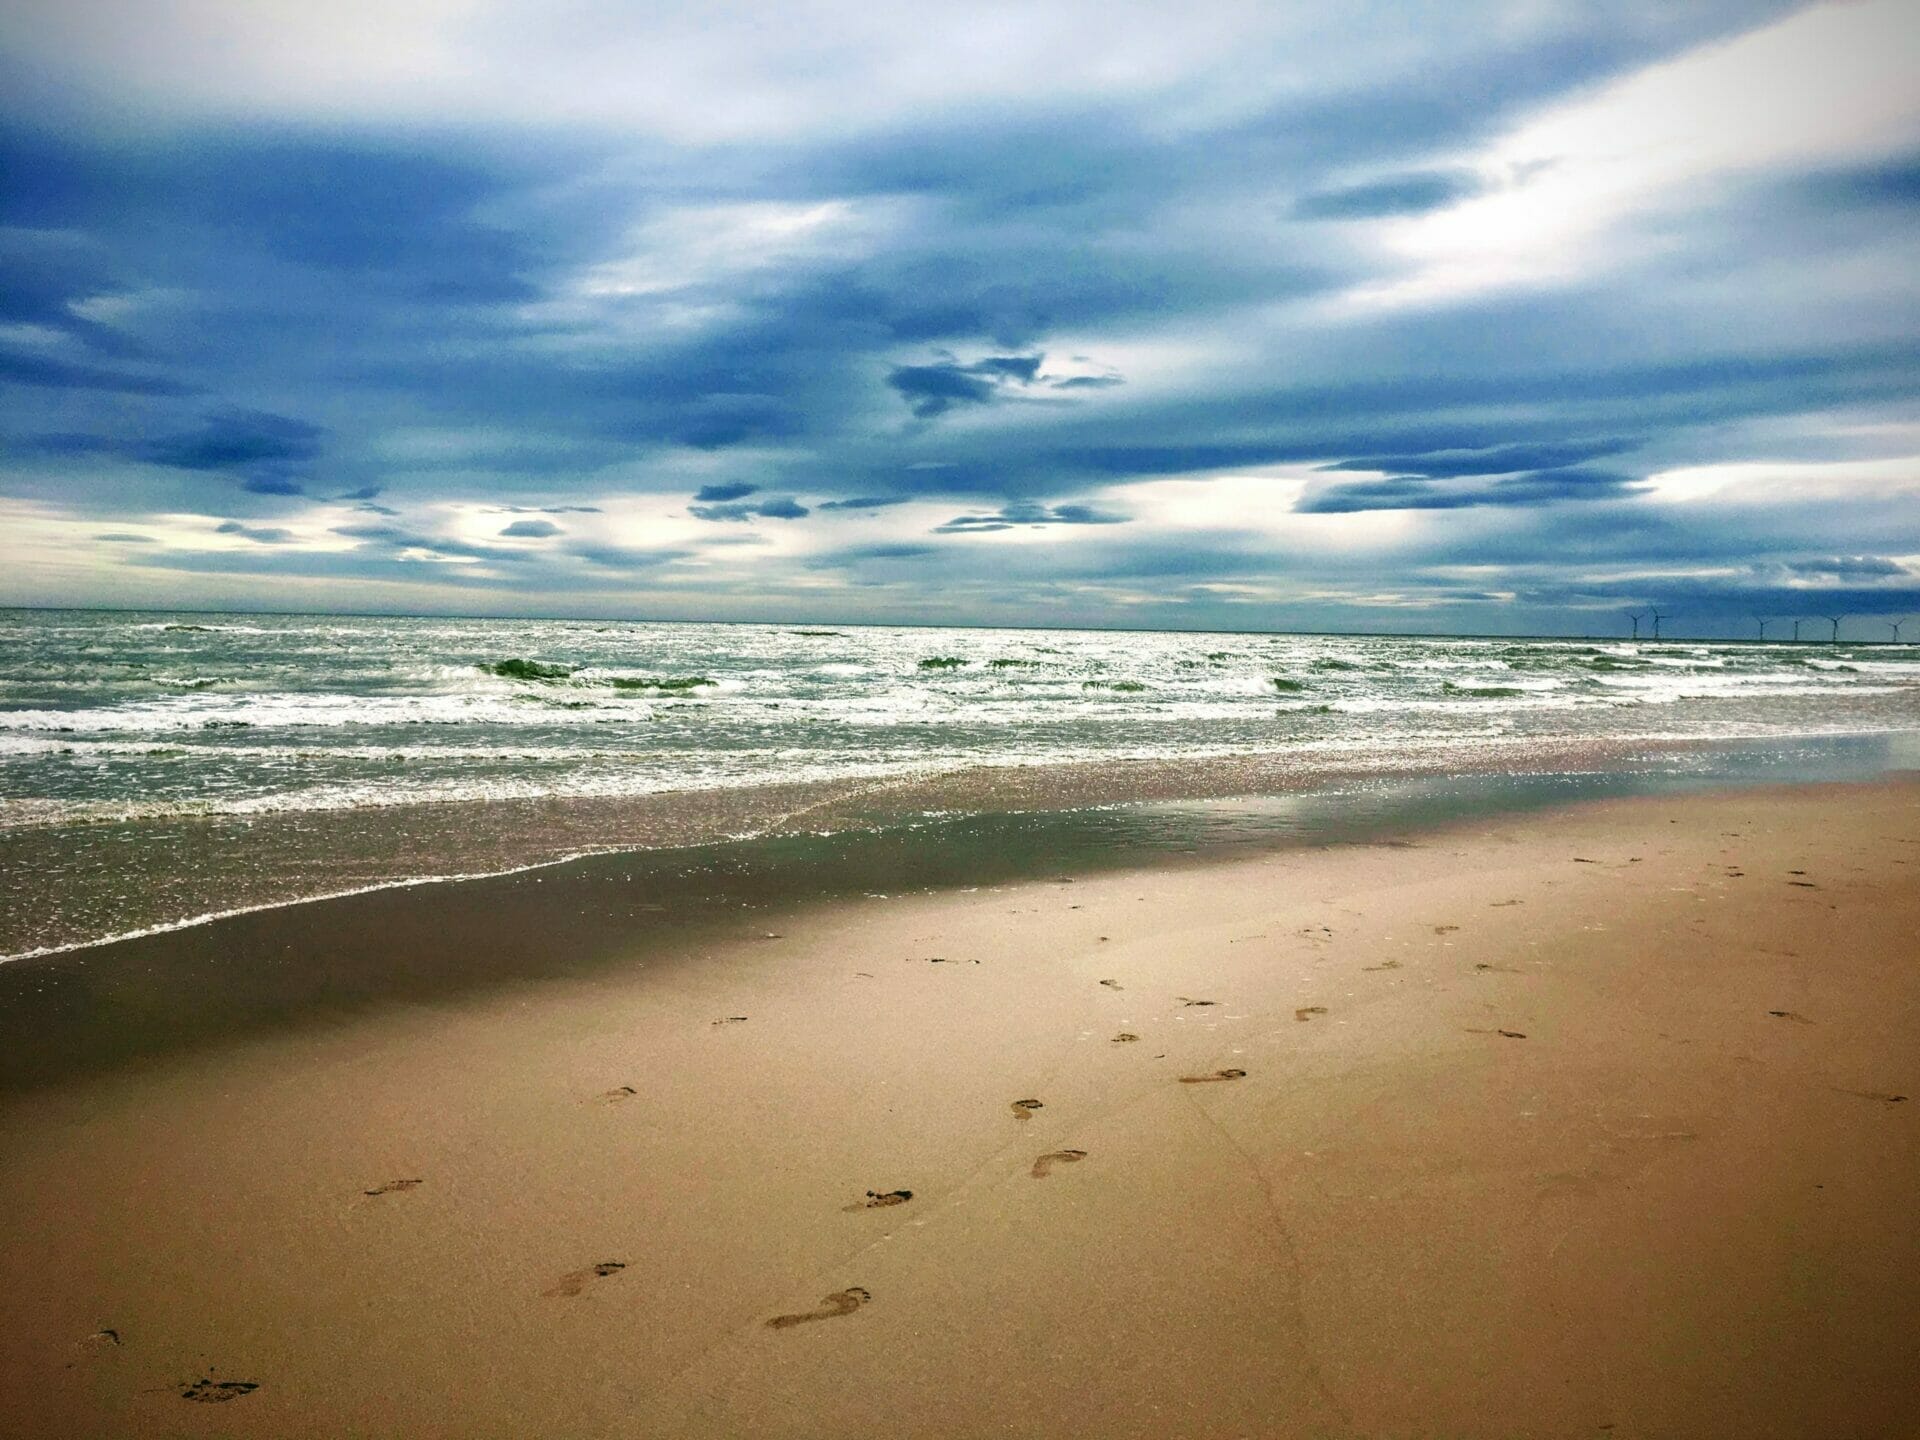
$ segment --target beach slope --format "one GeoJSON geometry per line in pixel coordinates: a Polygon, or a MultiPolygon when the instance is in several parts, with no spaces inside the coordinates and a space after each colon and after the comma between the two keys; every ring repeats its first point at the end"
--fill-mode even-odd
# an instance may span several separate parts
{"type": "MultiPolygon", "coordinates": [[[[0,1104],[0,1375],[8,1435],[408,1436],[1844,1436],[1920,1434],[1920,1226],[1920,783],[1886,783],[1603,802],[1541,815],[1476,820],[1395,840],[993,887],[756,909],[688,951],[242,1034],[17,1092],[0,1104]]],[[[279,912],[292,944],[328,945],[327,903],[279,912]]]]}

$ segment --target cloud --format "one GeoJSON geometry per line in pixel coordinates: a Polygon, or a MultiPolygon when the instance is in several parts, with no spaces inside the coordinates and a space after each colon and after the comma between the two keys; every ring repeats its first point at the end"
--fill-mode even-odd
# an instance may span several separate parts
{"type": "Polygon", "coordinates": [[[0,349],[0,382],[56,389],[89,390],[153,396],[179,396],[194,393],[191,385],[163,377],[144,376],[86,363],[0,349]]]}
{"type": "Polygon", "coordinates": [[[1293,207],[1294,215],[1311,220],[1354,220],[1414,214],[1441,208],[1480,192],[1484,183],[1474,172],[1461,170],[1408,172],[1358,184],[1302,196],[1293,207]]]}
{"type": "Polygon", "coordinates": [[[850,510],[866,511],[877,510],[911,502],[916,497],[910,494],[893,494],[891,495],[858,496],[822,502],[814,508],[823,511],[850,510]]]}
{"type": "Polygon", "coordinates": [[[417,552],[423,555],[464,560],[504,561],[518,563],[528,561],[532,552],[522,548],[483,545],[451,537],[433,535],[420,530],[389,524],[353,524],[332,527],[331,533],[362,542],[376,551],[396,555],[417,552]]]}
{"type": "Polygon", "coordinates": [[[1031,386],[1045,358],[1039,355],[990,356],[967,364],[948,359],[931,364],[896,366],[888,374],[886,383],[905,399],[916,418],[932,419],[960,405],[982,405],[990,403],[1010,387],[1031,386]]]}
{"type": "MultiPolygon", "coordinates": [[[[758,517],[780,519],[799,519],[811,513],[809,507],[802,505],[792,496],[774,496],[760,501],[689,505],[688,513],[701,520],[739,522],[758,517]]],[[[750,494],[756,487],[747,487],[750,494]]],[[[711,487],[724,489],[729,487],[711,487]]]]}
{"type": "Polygon", "coordinates": [[[597,567],[620,571],[647,570],[692,556],[695,552],[684,548],[664,547],[630,547],[593,543],[577,543],[569,548],[569,553],[597,567]]]}
{"type": "Polygon", "coordinates": [[[145,544],[157,543],[153,537],[141,534],[125,532],[94,533],[90,538],[98,542],[145,544]]]}
{"type": "Polygon", "coordinates": [[[1017,527],[1039,527],[1059,525],[1110,525],[1127,523],[1130,517],[1103,511],[1089,505],[1075,503],[1050,505],[1033,502],[1011,503],[995,512],[957,516],[937,527],[934,533],[978,533],[999,531],[1017,527]]]}
{"type": "Polygon", "coordinates": [[[1618,499],[1638,483],[1631,475],[1585,468],[1566,468],[1505,476],[1490,481],[1474,480],[1466,484],[1438,481],[1422,476],[1401,476],[1322,487],[1303,496],[1293,508],[1300,514],[1338,514],[1380,510],[1445,510],[1487,506],[1537,506],[1570,501],[1577,502],[1618,499]]]}
{"type": "MultiPolygon", "coordinates": [[[[588,26],[460,5],[384,11],[342,29],[297,14],[102,0],[107,10],[34,7],[0,65],[0,502],[70,516],[36,574],[9,589],[109,604],[126,543],[87,537],[152,530],[154,562],[232,579],[169,593],[281,604],[283,576],[322,575],[340,603],[399,603],[391,583],[444,570],[463,610],[565,611],[598,582],[597,609],[734,616],[842,603],[874,618],[1072,618],[1170,623],[1348,623],[1389,602],[1440,624],[1559,626],[1661,576],[1739,571],[1744,588],[1898,588],[1901,577],[1781,568],[1920,553],[1919,452],[1912,218],[1920,112],[1909,86],[1864,83],[1895,66],[1911,15],[1885,0],[1824,8],[1764,0],[1594,7],[1490,5],[1378,27],[1284,6],[1181,12],[1120,0],[927,20],[830,0],[738,25],[593,2],[588,26]],[[201,562],[157,516],[225,516],[265,531],[297,514],[380,524],[329,552],[253,542],[201,562]],[[481,530],[596,510],[595,545],[488,543],[481,530]],[[836,540],[914,547],[947,514],[936,548],[901,557],[835,551],[836,540]],[[1037,526],[1074,543],[978,544],[961,536],[1037,526]],[[623,571],[671,576],[671,600],[624,585],[623,571]],[[759,539],[750,568],[716,543],[759,539]],[[1528,613],[1475,597],[1525,592],[1528,613]]],[[[1746,603],[1699,580],[1694,606],[1746,603]]]]}
{"type": "Polygon", "coordinates": [[[523,538],[546,538],[563,533],[562,528],[553,522],[544,520],[522,520],[511,523],[498,532],[502,537],[523,538]]]}
{"type": "Polygon", "coordinates": [[[1425,454],[1365,456],[1325,465],[1324,470],[1380,472],[1434,478],[1504,474],[1529,470],[1553,470],[1633,449],[1636,439],[1610,438],[1601,440],[1535,444],[1512,444],[1475,449],[1438,451],[1425,454]]]}
{"type": "Polygon", "coordinates": [[[309,462],[320,454],[319,428],[296,419],[261,411],[231,410],[210,416],[195,430],[154,441],[143,448],[139,457],[154,464],[195,471],[245,470],[260,467],[278,467],[309,462]]]}
{"type": "Polygon", "coordinates": [[[275,545],[286,544],[295,539],[294,532],[286,528],[251,526],[238,521],[228,520],[216,526],[216,533],[241,537],[259,544],[275,545]]]}
{"type": "Polygon", "coordinates": [[[1913,573],[1889,557],[1861,556],[1836,556],[1783,562],[1783,568],[1796,576],[1844,581],[1855,581],[1882,578],[1914,579],[1913,573]]]}
{"type": "MultiPolygon", "coordinates": [[[[305,493],[303,484],[286,476],[265,474],[250,476],[241,482],[241,488],[250,493],[275,496],[297,496],[305,493]]],[[[207,467],[188,467],[193,468],[211,468],[207,467]]]]}

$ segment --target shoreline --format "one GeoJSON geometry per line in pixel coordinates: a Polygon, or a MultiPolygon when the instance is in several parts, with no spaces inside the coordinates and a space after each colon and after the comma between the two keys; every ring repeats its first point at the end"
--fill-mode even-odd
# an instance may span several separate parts
{"type": "Polygon", "coordinates": [[[246,914],[400,888],[502,877],[608,855],[644,854],[802,833],[900,825],[929,815],[1044,813],[1161,802],[1272,798],[1356,782],[1453,776],[1636,773],[1662,761],[1721,756],[1720,775],[1800,749],[1816,756],[1790,779],[1864,778],[1920,762],[1915,731],[1861,731],[1763,737],[1519,739],[1397,750],[1364,763],[1341,751],[1242,753],[1218,756],[971,767],[949,771],[681,791],[623,797],[559,797],[433,802],[342,810],[252,812],[0,829],[0,871],[55,878],[41,908],[0,919],[0,966],[146,938],[246,914]],[[158,913],[142,915],[129,892],[165,897],[158,913]],[[1834,767],[1831,758],[1851,748],[1885,753],[1834,767]]]}
{"type": "MultiPolygon", "coordinates": [[[[733,899],[639,947],[654,912],[590,916],[576,892],[528,877],[392,895],[350,925],[325,904],[173,938],[233,950],[232,983],[368,946],[363,963],[487,965],[486,947],[526,948],[502,983],[324,1006],[309,1025],[236,1031],[130,1068],[115,1063],[0,1096],[0,1201],[15,1220],[1,1249],[0,1383],[20,1398],[18,1433],[341,1435],[813,1436],[821,1433],[1427,1436],[1899,1433],[1920,1418],[1900,1382],[1915,1361],[1920,995],[1911,938],[1920,928],[1920,778],[1612,798],[1331,843],[1000,880],[972,888],[828,894],[807,873],[776,894],[737,874],[733,899]],[[256,1386],[202,1411],[193,1387],[256,1386]]],[[[235,1022],[236,994],[193,997],[214,1022],[235,1022]]]]}
{"type": "MultiPolygon", "coordinates": [[[[90,1069],[141,1065],[254,1035],[349,1023],[394,1006],[464,1002],[476,995],[564,976],[591,977],[641,958],[666,956],[722,938],[745,917],[884,894],[928,896],[994,886],[1164,869],[1195,870],[1348,845],[1413,846],[1470,825],[1510,823],[1632,796],[1770,794],[1900,782],[1920,773],[1853,767],[1849,779],[1755,786],[1699,774],[1663,775],[1616,770],[1322,775],[1292,792],[1238,793],[1245,772],[1215,772],[1216,796],[1103,804],[1083,790],[1074,809],[974,809],[909,819],[911,804],[879,822],[860,816],[838,829],[792,829],[653,848],[612,847],[470,876],[424,877],[240,908],[142,932],[0,961],[0,1096],[64,1083],[90,1069]],[[557,956],[550,941],[563,932],[569,943],[557,956]]],[[[1748,756],[1741,748],[1686,745],[1666,753],[1713,757],[1737,770],[1748,756]]],[[[1003,772],[970,772],[977,800],[993,796],[1003,772]]],[[[793,813],[816,812],[849,799],[837,793],[793,813]]]]}

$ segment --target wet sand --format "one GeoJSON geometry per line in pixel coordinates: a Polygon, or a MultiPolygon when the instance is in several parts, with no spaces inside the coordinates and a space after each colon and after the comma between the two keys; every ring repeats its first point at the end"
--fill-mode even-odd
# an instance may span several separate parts
{"type": "MultiPolygon", "coordinates": [[[[1742,746],[1618,737],[1551,740],[1478,738],[1470,747],[1443,745],[989,767],[612,797],[547,797],[89,822],[77,825],[19,825],[0,830],[0,874],[36,875],[42,882],[34,904],[0,909],[0,957],[88,944],[199,918],[356,892],[424,876],[490,876],[585,855],[660,850],[911,822],[925,814],[1003,814],[1149,802],[1301,794],[1365,778],[1614,771],[1654,758],[1738,753],[1742,746]]],[[[1870,760],[1855,774],[1783,775],[1790,780],[1862,778],[1887,767],[1870,760]]],[[[1747,753],[1745,765],[1765,764],[1765,754],[1747,753]]]]}
{"type": "MultiPolygon", "coordinates": [[[[192,1043],[25,1066],[0,1102],[0,1376],[8,1435],[464,1436],[1136,1436],[1895,1435],[1920,1433],[1920,1226],[1920,782],[1604,802],[1542,815],[1474,820],[1404,840],[903,896],[794,897],[710,912],[660,944],[595,915],[570,934],[568,901],[517,927],[497,907],[531,904],[531,879],[302,906],[156,938],[206,958],[192,1043]],[[489,984],[355,990],[358,970],[442,964],[453,911],[456,949],[489,984]],[[246,1014],[251,957],[283,1015],[223,1032],[223,1008],[246,1014]]],[[[120,1030],[138,1013],[138,974],[62,982],[63,966],[166,966],[139,946],[77,952],[32,973],[64,1045],[87,1047],[86,996],[112,992],[120,1030]]]]}

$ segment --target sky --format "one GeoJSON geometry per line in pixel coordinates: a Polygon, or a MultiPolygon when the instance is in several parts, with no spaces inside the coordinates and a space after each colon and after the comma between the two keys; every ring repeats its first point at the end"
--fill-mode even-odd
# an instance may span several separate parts
{"type": "Polygon", "coordinates": [[[0,604],[1197,628],[1616,634],[1656,607],[1668,634],[1783,636],[1794,618],[1845,615],[1843,635],[1879,640],[1920,608],[1920,15],[1911,0],[1386,4],[988,0],[938,8],[785,0],[689,6],[600,0],[14,0],[0,26],[0,604]]]}

